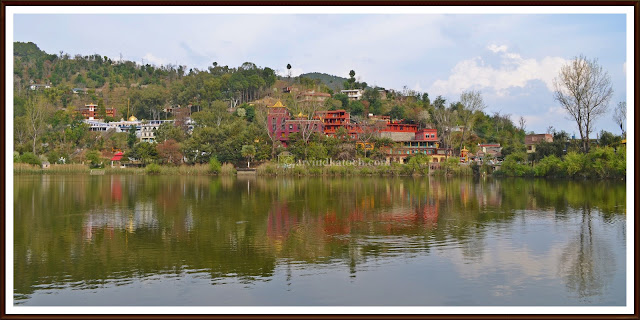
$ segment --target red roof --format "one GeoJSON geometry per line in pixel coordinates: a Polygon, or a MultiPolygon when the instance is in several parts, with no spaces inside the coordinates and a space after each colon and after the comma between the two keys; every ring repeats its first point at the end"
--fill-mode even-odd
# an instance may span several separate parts
{"type": "Polygon", "coordinates": [[[123,153],[122,152],[118,152],[114,155],[115,156],[111,158],[111,161],[120,161],[123,155],[123,153]]]}

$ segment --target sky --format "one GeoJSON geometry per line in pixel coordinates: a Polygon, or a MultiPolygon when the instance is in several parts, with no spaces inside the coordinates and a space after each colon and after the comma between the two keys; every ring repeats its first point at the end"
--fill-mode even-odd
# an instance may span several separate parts
{"type": "Polygon", "coordinates": [[[577,126],[553,98],[553,80],[562,65],[580,54],[597,61],[610,75],[614,92],[609,111],[597,121],[593,136],[601,130],[620,133],[612,118],[614,106],[627,98],[627,43],[626,16],[622,14],[143,14],[134,14],[14,14],[13,19],[13,41],[34,42],[45,52],[88,55],[97,53],[118,60],[122,54],[123,59],[159,65],[185,65],[189,68],[205,69],[214,63],[236,67],[247,61],[285,73],[287,63],[292,64],[292,75],[310,72],[319,72],[348,77],[349,70],[355,70],[357,80],[389,89],[401,90],[405,87],[429,94],[432,101],[440,94],[449,102],[457,101],[464,90],[479,90],[487,106],[485,113],[509,114],[516,125],[520,116],[526,119],[526,130],[542,134],[551,126],[578,136],[577,126]]]}

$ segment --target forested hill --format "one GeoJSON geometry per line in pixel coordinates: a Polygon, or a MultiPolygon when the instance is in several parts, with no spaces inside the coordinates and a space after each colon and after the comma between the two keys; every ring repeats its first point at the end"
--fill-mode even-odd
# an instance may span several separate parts
{"type": "Polygon", "coordinates": [[[116,108],[120,111],[126,110],[130,99],[131,113],[141,118],[152,119],[165,105],[191,105],[207,108],[215,101],[227,101],[236,104],[258,99],[271,92],[277,78],[274,70],[268,67],[259,67],[249,61],[236,68],[219,65],[215,62],[205,70],[178,65],[155,66],[149,64],[141,65],[131,61],[114,61],[108,57],[97,54],[86,56],[79,55],[71,56],[67,53],[49,54],[39,49],[35,43],[14,42],[14,91],[15,95],[14,108],[16,117],[22,115],[22,108],[29,94],[34,91],[29,87],[35,84],[46,84],[52,86],[43,92],[50,104],[55,107],[81,106],[85,103],[97,103],[116,108]],[[82,89],[83,94],[72,93],[74,88],[82,89]]]}
{"type": "Polygon", "coordinates": [[[349,79],[341,77],[327,74],[325,73],[314,72],[310,73],[301,74],[300,77],[308,78],[314,80],[320,80],[322,83],[335,92],[343,89],[343,84],[349,79]]]}

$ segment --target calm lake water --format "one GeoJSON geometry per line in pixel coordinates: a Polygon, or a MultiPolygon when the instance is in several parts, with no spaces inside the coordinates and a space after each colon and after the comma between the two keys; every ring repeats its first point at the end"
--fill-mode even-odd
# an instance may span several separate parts
{"type": "Polygon", "coordinates": [[[93,176],[14,176],[14,301],[15,305],[114,306],[143,305],[149,306],[298,305],[309,306],[408,305],[419,306],[482,305],[523,306],[626,305],[626,191],[624,182],[588,182],[478,178],[316,178],[93,176]]]}

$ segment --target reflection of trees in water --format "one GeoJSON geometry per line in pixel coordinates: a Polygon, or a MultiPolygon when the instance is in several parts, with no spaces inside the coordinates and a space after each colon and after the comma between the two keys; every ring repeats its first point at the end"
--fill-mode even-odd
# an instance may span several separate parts
{"type": "Polygon", "coordinates": [[[568,289],[582,299],[601,295],[613,277],[616,267],[616,260],[607,241],[593,231],[593,220],[599,217],[592,214],[592,209],[588,207],[581,208],[581,216],[580,229],[573,239],[567,244],[559,261],[559,268],[568,289]]]}
{"type": "MultiPolygon", "coordinates": [[[[585,183],[550,183],[542,180],[442,179],[433,177],[416,179],[384,178],[266,178],[238,179],[234,177],[142,177],[138,176],[70,178],[52,176],[50,180],[14,179],[16,211],[14,215],[15,269],[19,271],[14,280],[18,292],[31,292],[36,284],[49,282],[90,281],[187,269],[207,270],[213,278],[230,277],[249,279],[269,277],[282,259],[309,264],[332,263],[339,260],[354,276],[364,263],[377,260],[394,261],[393,257],[413,256],[430,252],[435,246],[444,251],[459,247],[466,260],[482,259],[486,249],[485,232],[497,223],[512,221],[516,211],[533,206],[543,208],[560,206],[562,211],[584,202],[599,208],[605,219],[619,213],[619,205],[625,201],[624,186],[613,185],[594,194],[585,183]],[[90,245],[79,235],[83,227],[90,227],[92,241],[90,245]],[[537,198],[534,204],[528,201],[529,196],[537,198]]],[[[585,256],[566,254],[567,265],[574,265],[585,256]]],[[[578,278],[568,280],[579,283],[578,278]]]]}

